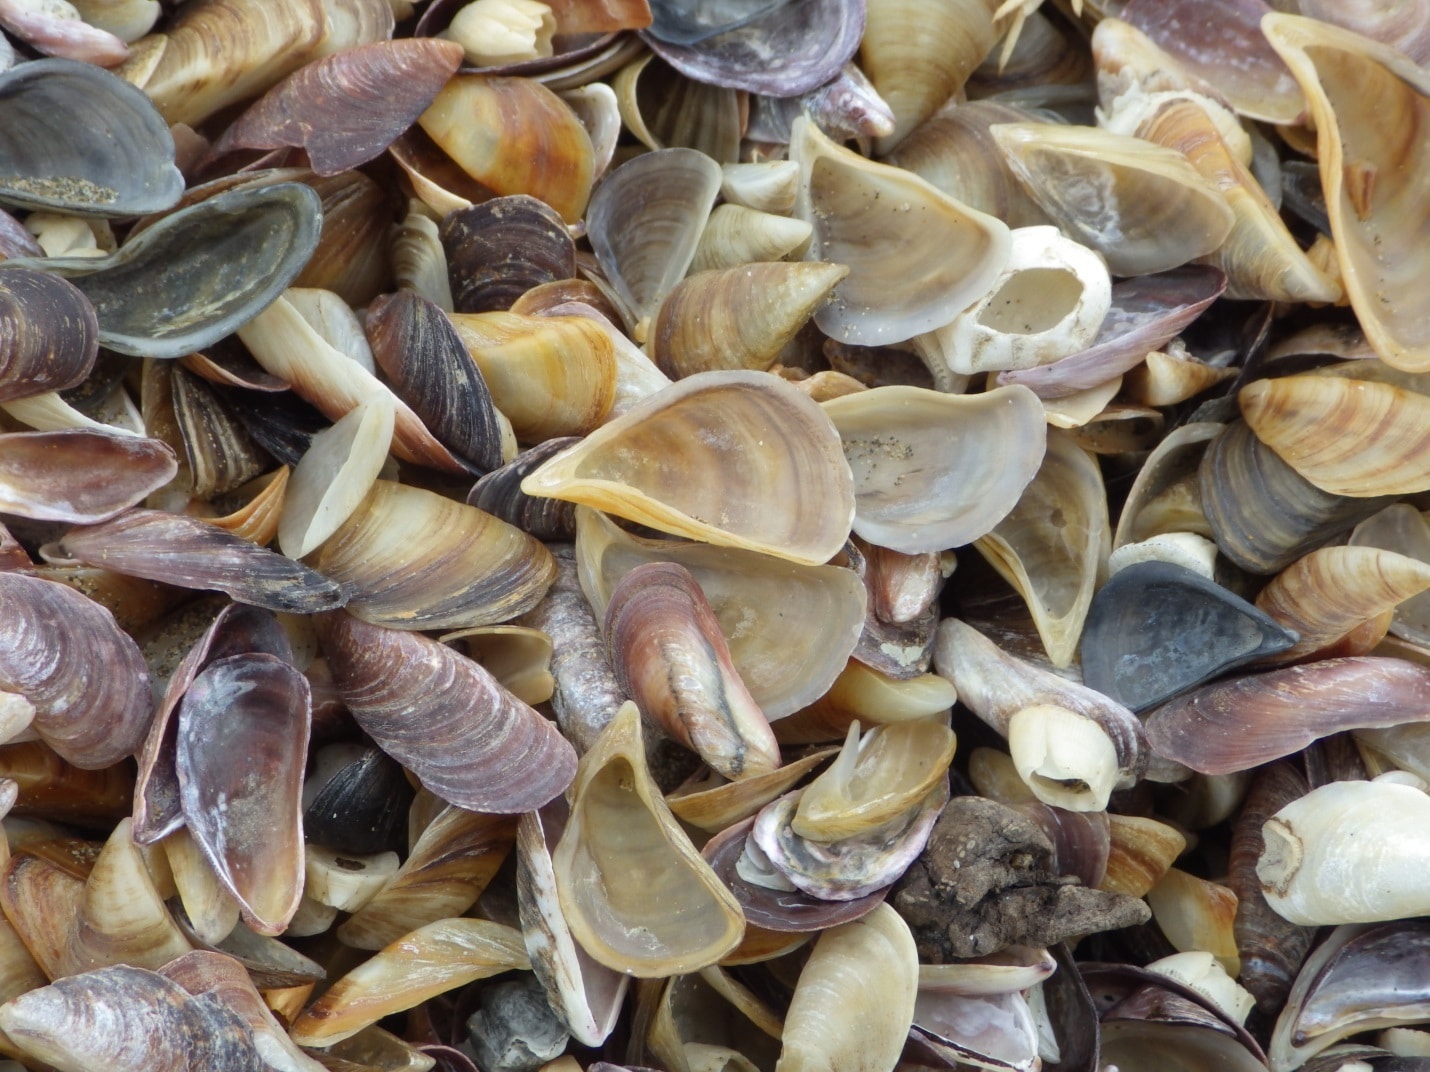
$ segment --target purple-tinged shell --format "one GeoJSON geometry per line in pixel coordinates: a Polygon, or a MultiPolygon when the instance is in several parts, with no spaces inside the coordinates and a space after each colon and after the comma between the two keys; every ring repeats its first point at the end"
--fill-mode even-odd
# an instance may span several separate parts
{"type": "Polygon", "coordinates": [[[142,501],[146,496],[167,484],[179,470],[175,454],[163,441],[131,435],[74,429],[50,432],[19,432],[0,435],[0,512],[37,520],[84,524],[105,521],[142,501]]]}
{"type": "Polygon", "coordinates": [[[519,297],[539,284],[576,278],[575,242],[560,215],[543,201],[526,194],[512,194],[451,212],[442,222],[440,234],[447,257],[449,278],[456,313],[475,313],[509,310],[519,297]]]}
{"type": "Polygon", "coordinates": [[[57,276],[33,269],[17,268],[0,273],[0,403],[76,386],[84,381],[93,368],[99,348],[98,322],[93,306],[78,288],[57,276]]]}

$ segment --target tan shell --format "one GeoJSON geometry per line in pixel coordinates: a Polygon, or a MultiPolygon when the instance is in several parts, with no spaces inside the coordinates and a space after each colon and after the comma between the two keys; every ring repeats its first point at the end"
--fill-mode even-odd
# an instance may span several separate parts
{"type": "Polygon", "coordinates": [[[757,372],[727,371],[694,375],[656,393],[552,459],[521,483],[525,494],[583,503],[670,533],[724,546],[740,547],[815,565],[835,556],[847,538],[854,511],[852,480],[834,429],[814,402],[776,377],[757,372]]]}
{"type": "Polygon", "coordinates": [[[1156,922],[1173,947],[1182,952],[1197,950],[1210,951],[1231,976],[1237,975],[1241,967],[1233,930],[1237,901],[1236,895],[1226,886],[1199,878],[1179,869],[1171,868],[1145,896],[1156,922]]]}
{"type": "Polygon", "coordinates": [[[1186,838],[1173,827],[1149,818],[1109,813],[1110,845],[1105,876],[1097,888],[1134,897],[1142,897],[1161,880],[1172,863],[1187,848],[1186,838]]]}
{"type": "Polygon", "coordinates": [[[568,925],[580,945],[601,964],[642,978],[687,972],[717,962],[739,944],[745,926],[737,900],[702,859],[674,819],[647,770],[638,711],[632,702],[622,706],[593,748],[583,758],[574,784],[571,818],[553,854],[558,894],[568,925]],[[668,905],[681,905],[679,916],[670,915],[668,905]]]}

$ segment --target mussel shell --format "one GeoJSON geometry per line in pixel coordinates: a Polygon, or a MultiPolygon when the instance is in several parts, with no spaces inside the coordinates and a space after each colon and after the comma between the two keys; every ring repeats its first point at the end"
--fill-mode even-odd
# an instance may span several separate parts
{"type": "Polygon", "coordinates": [[[689,45],[747,24],[786,4],[790,0],[724,0],[714,3],[703,0],[655,0],[650,5],[652,19],[646,35],[671,44],[689,45]]]}
{"type": "Polygon", "coordinates": [[[814,89],[833,79],[857,51],[865,22],[865,0],[803,0],[781,5],[747,22],[688,45],[674,44],[647,31],[640,34],[655,52],[686,76],[697,81],[777,97],[791,97],[814,89]]]}
{"type": "Polygon", "coordinates": [[[1298,636],[1231,592],[1184,567],[1165,562],[1143,562],[1122,569],[1093,597],[1081,640],[1083,680],[1088,685],[1136,711],[1144,710],[1223,672],[1290,648],[1298,636]]]}
{"type": "Polygon", "coordinates": [[[207,347],[233,332],[273,301],[297,276],[317,246],[321,217],[319,196],[301,182],[275,185],[229,190],[173,213],[126,242],[116,253],[98,258],[1,262],[0,271],[16,267],[40,267],[68,278],[92,302],[98,319],[100,344],[124,354],[173,359],[207,347]]]}
{"type": "Polygon", "coordinates": [[[87,298],[73,285],[46,272],[24,269],[0,275],[0,403],[75,387],[82,383],[93,369],[98,351],[98,325],[95,312],[87,298]]]}
{"type": "Polygon", "coordinates": [[[576,536],[575,504],[560,500],[539,498],[527,495],[520,490],[521,482],[554,455],[579,442],[579,437],[559,437],[529,448],[510,462],[480,478],[467,496],[467,503],[495,516],[543,541],[572,541],[576,536]]]}
{"type": "Polygon", "coordinates": [[[56,432],[28,432],[0,434],[0,512],[33,519],[83,524],[104,521],[139,503],[145,496],[167,484],[177,474],[177,459],[165,443],[149,438],[74,429],[56,432]]]}
{"type": "Polygon", "coordinates": [[[474,313],[508,310],[525,292],[543,283],[576,277],[575,241],[558,213],[539,199],[525,194],[513,194],[452,212],[442,220],[440,235],[447,257],[449,280],[456,313],[474,313]]]}
{"type": "Polygon", "coordinates": [[[0,174],[0,203],[33,209],[112,218],[161,211],[174,205],[184,190],[184,179],[174,163],[174,143],[166,124],[147,97],[132,85],[93,64],[61,59],[46,59],[24,63],[0,76],[0,174]]]}
{"type": "Polygon", "coordinates": [[[343,766],[320,788],[303,812],[303,832],[306,839],[344,853],[369,854],[405,847],[408,808],[414,794],[400,766],[376,748],[367,748],[359,758],[343,766]]]}

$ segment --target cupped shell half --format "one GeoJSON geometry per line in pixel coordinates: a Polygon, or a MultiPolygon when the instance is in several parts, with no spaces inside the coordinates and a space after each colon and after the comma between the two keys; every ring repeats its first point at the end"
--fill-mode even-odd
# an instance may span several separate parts
{"type": "Polygon", "coordinates": [[[107,520],[142,501],[144,497],[168,484],[179,468],[173,451],[158,439],[74,429],[54,432],[20,432],[0,435],[0,512],[38,520],[83,524],[107,520]]]}
{"type": "Polygon", "coordinates": [[[681,536],[770,554],[797,562],[817,564],[835,556],[847,538],[854,511],[853,482],[834,427],[811,399],[774,376],[759,372],[729,371],[693,375],[655,394],[550,461],[522,482],[524,493],[578,502],[681,536]]]}
{"type": "Polygon", "coordinates": [[[63,59],[45,59],[22,64],[0,76],[0,175],[0,203],[36,210],[112,218],[145,214],[173,207],[184,190],[184,180],[175,164],[175,145],[166,124],[144,93],[96,65],[63,59]]]}
{"type": "Polygon", "coordinates": [[[389,754],[411,770],[434,793],[458,807],[511,814],[527,811],[546,803],[569,785],[576,771],[576,753],[554,726],[505,690],[479,665],[419,633],[384,628],[343,613],[320,617],[317,627],[338,691],[361,727],[389,754]]]}
{"type": "Polygon", "coordinates": [[[717,962],[740,943],[745,921],[738,902],[696,851],[667,807],[647,769],[638,709],[629,702],[622,707],[593,748],[582,758],[573,793],[570,819],[553,854],[557,891],[570,931],[587,953],[605,966],[639,977],[657,977],[690,972],[717,962]]]}
{"type": "Polygon", "coordinates": [[[1043,407],[1031,390],[1011,386],[976,395],[951,395],[915,387],[895,385],[858,392],[825,402],[822,407],[840,434],[844,453],[855,478],[854,531],[866,541],[911,555],[962,546],[986,535],[1013,510],[1042,463],[1047,439],[1043,407]]]}
{"type": "Polygon", "coordinates": [[[106,609],[66,585],[10,572],[0,573],[0,687],[25,697],[35,710],[32,728],[52,748],[73,765],[90,770],[108,767],[139,750],[152,713],[148,671],[138,647],[106,609]]]}
{"type": "Polygon", "coordinates": [[[1009,230],[1001,221],[963,205],[912,173],[869,160],[835,144],[803,116],[795,122],[791,135],[791,158],[800,165],[801,184],[795,214],[815,228],[805,259],[847,265],[850,274],[835,287],[831,298],[815,312],[815,321],[821,330],[840,341],[858,345],[881,345],[901,341],[948,324],[958,313],[992,289],[1010,254],[1009,230]]]}

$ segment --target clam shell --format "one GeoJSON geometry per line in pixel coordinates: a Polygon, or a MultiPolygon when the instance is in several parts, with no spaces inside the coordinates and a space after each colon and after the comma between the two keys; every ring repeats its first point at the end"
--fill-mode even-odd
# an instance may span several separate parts
{"type": "Polygon", "coordinates": [[[159,440],[75,429],[67,431],[0,434],[0,512],[32,519],[84,524],[108,520],[141,501],[145,496],[169,483],[179,468],[172,451],[159,440]]]}
{"type": "Polygon", "coordinates": [[[319,194],[322,208],[322,228],[316,250],[293,282],[294,287],[324,289],[335,293],[352,306],[360,308],[381,293],[394,289],[390,252],[393,242],[387,191],[361,171],[347,171],[331,176],[320,176],[310,172],[299,172],[296,178],[319,194]]]}
{"type": "MultiPolygon", "coordinates": [[[[42,267],[68,278],[91,301],[98,319],[100,344],[122,353],[161,358],[177,358],[210,345],[242,326],[276,298],[297,275],[316,248],[320,223],[319,198],[310,188],[295,182],[230,190],[170,214],[125,243],[117,252],[99,258],[74,258],[44,261],[42,267]]],[[[30,263],[13,260],[4,262],[4,269],[30,263]]]]}
{"type": "Polygon", "coordinates": [[[623,706],[581,763],[574,788],[570,818],[552,858],[560,905],[573,935],[590,956],[609,967],[639,977],[656,977],[691,971],[719,960],[739,944],[745,920],[733,895],[702,860],[669,811],[647,770],[637,708],[630,703],[623,706]],[[666,911],[669,904],[682,905],[678,919],[666,911]]]}
{"type": "Polygon", "coordinates": [[[795,562],[818,564],[835,555],[846,540],[854,510],[852,481],[833,426],[809,399],[771,375],[746,371],[697,373],[655,394],[550,461],[522,482],[523,492],[579,502],[674,534],[775,555],[795,562]],[[775,503],[808,503],[809,511],[775,510],[775,503]],[[692,484],[686,473],[711,473],[713,479],[692,484]],[[678,471],[670,459],[681,458],[678,471]]]}
{"type": "MultiPolygon", "coordinates": [[[[837,753],[836,749],[824,749],[785,764],[773,771],[734,782],[727,782],[718,775],[708,772],[694,775],[665,798],[673,813],[684,823],[714,834],[751,817],[768,803],[787,791],[837,753]]],[[[729,884],[730,875],[721,876],[729,884]]]]}
{"type": "Polygon", "coordinates": [[[338,852],[366,855],[406,846],[406,835],[413,792],[401,767],[378,749],[339,743],[318,750],[314,771],[303,780],[303,822],[306,839],[338,852]]]}
{"type": "Polygon", "coordinates": [[[9,402],[78,386],[91,373],[98,350],[98,326],[94,310],[86,297],[72,284],[42,271],[20,270],[0,274],[0,329],[4,335],[4,345],[0,349],[0,402],[9,402]]]}
{"type": "Polygon", "coordinates": [[[1146,561],[1121,570],[1093,597],[1081,641],[1083,682],[1135,711],[1145,710],[1222,673],[1267,656],[1294,652],[1298,633],[1282,614],[1269,617],[1264,605],[1258,609],[1227,590],[1179,565],[1146,561]]]}
{"type": "Polygon", "coordinates": [[[179,706],[176,768],[185,823],[220,880],[240,904],[246,922],[261,934],[280,934],[294,915],[303,889],[302,825],[300,793],[311,718],[310,688],[306,679],[292,666],[271,655],[249,654],[213,660],[194,678],[179,706]]]}
{"type": "Polygon", "coordinates": [[[642,55],[616,74],[613,82],[618,114],[634,136],[649,149],[687,148],[698,152],[719,164],[739,159],[740,138],[745,131],[747,110],[739,93],[732,89],[689,78],[654,54],[642,55]]]}
{"type": "Polygon", "coordinates": [[[454,309],[465,314],[508,310],[524,293],[543,283],[574,278],[576,274],[575,242],[559,214],[545,203],[524,193],[498,198],[451,213],[441,222],[441,236],[446,255],[454,309]]]}
{"type": "Polygon", "coordinates": [[[1229,974],[1234,976],[1239,973],[1239,961],[1232,928],[1237,902],[1235,894],[1226,886],[1206,880],[1172,867],[1146,896],[1155,921],[1174,948],[1181,952],[1200,950],[1212,953],[1229,974]]]}
{"type": "Polygon", "coordinates": [[[93,64],[63,59],[45,59],[22,64],[0,75],[0,108],[6,117],[0,128],[0,203],[36,210],[52,210],[88,216],[115,217],[138,215],[172,208],[184,190],[184,180],[174,162],[174,144],[166,124],[142,92],[93,64]],[[66,116],[62,133],[54,129],[55,117],[66,116]]]}
{"type": "MultiPolygon", "coordinates": [[[[1402,503],[1388,507],[1360,523],[1351,534],[1351,546],[1378,547],[1400,553],[1422,562],[1430,561],[1430,527],[1422,515],[1410,505],[1402,503]]],[[[1419,644],[1430,638],[1426,625],[1430,598],[1418,596],[1398,604],[1390,631],[1398,636],[1419,644]]]]}
{"type": "Polygon", "coordinates": [[[343,605],[348,600],[339,583],[293,561],[196,518],[158,511],[136,509],[103,523],[70,530],[64,540],[65,553],[75,559],[126,574],[189,588],[222,590],[237,600],[279,611],[310,613],[343,605]]]}
{"type": "Polygon", "coordinates": [[[1109,851],[1105,875],[1096,888],[1135,897],[1143,896],[1164,877],[1171,865],[1187,847],[1187,839],[1173,827],[1152,819],[1109,813],[1109,851]]]}
{"type": "Polygon", "coordinates": [[[576,755],[554,726],[504,690],[481,667],[448,648],[417,633],[383,628],[344,614],[332,614],[318,620],[319,633],[338,690],[355,719],[383,750],[410,769],[429,789],[449,802],[472,810],[518,813],[541,805],[566,788],[574,774],[576,755]]]}
{"type": "Polygon", "coordinates": [[[958,698],[952,683],[936,675],[924,673],[896,679],[853,658],[849,661],[826,693],[810,705],[776,725],[776,736],[784,744],[816,743],[844,738],[853,722],[884,725],[933,718],[946,714],[958,698]]]}
{"type": "Polygon", "coordinates": [[[728,202],[718,206],[712,211],[701,235],[691,267],[692,272],[701,272],[753,263],[782,261],[803,247],[812,234],[812,226],[806,222],[728,202]]]}
{"type": "Polygon", "coordinates": [[[150,718],[149,675],[137,645],[121,630],[107,610],[63,584],[0,571],[0,602],[6,607],[0,632],[0,683],[6,691],[20,693],[35,708],[33,730],[66,760],[87,770],[108,767],[138,750],[150,718]]]}
{"type": "Polygon", "coordinates": [[[1042,463],[1047,432],[1042,406],[1031,392],[1021,388],[1003,388],[972,396],[949,395],[914,387],[886,386],[834,399],[821,406],[840,434],[844,452],[855,479],[854,531],[866,541],[910,555],[962,546],[988,534],[1012,512],[1042,463]]]}
{"type": "Polygon", "coordinates": [[[348,590],[352,613],[376,624],[408,629],[454,629],[503,622],[534,607],[550,585],[556,569],[547,550],[530,536],[475,508],[416,487],[378,479],[354,513],[309,557],[317,569],[348,590]],[[422,555],[411,553],[421,546],[422,555]]]}
{"type": "Polygon", "coordinates": [[[335,175],[376,158],[423,113],[460,64],[461,52],[457,44],[428,37],[363,44],[308,63],[268,91],[217,139],[211,151],[215,155],[235,149],[275,149],[291,146],[304,148],[317,175],[335,175]]]}
{"type": "Polygon", "coordinates": [[[1215,683],[1164,705],[1148,717],[1147,736],[1157,753],[1210,775],[1246,770],[1296,752],[1320,738],[1351,728],[1382,728],[1420,720],[1426,714],[1430,670],[1402,660],[1377,657],[1353,657],[1328,660],[1215,683]]]}
{"type": "Polygon", "coordinates": [[[846,343],[877,345],[901,341],[942,326],[992,287],[1009,256],[1009,232],[1002,222],[959,203],[909,172],[867,160],[829,140],[807,119],[798,119],[791,133],[791,158],[800,165],[801,183],[795,215],[813,225],[814,233],[805,259],[847,265],[850,273],[816,314],[815,322],[827,335],[846,343]],[[888,279],[897,277],[901,284],[891,292],[888,279]]]}

